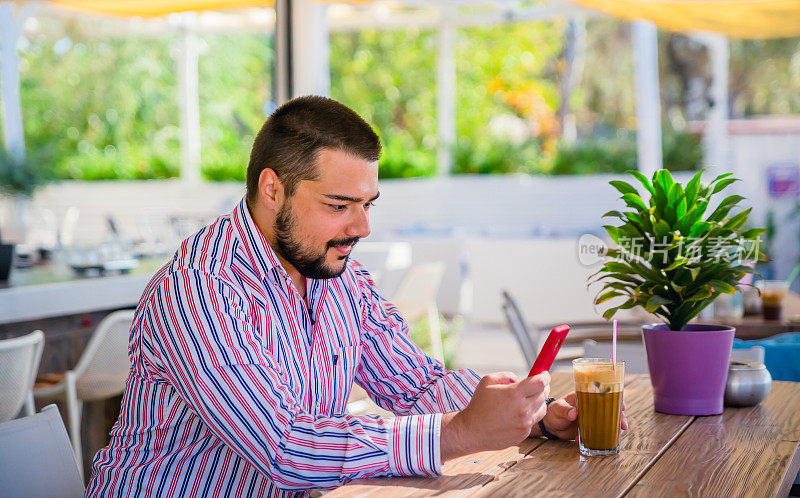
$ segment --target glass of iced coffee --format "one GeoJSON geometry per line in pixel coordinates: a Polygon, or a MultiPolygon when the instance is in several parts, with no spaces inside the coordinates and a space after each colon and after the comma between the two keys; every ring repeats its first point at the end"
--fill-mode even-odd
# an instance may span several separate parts
{"type": "Polygon", "coordinates": [[[782,316],[783,303],[787,294],[787,290],[786,282],[781,280],[765,280],[760,283],[761,290],[762,308],[763,318],[766,320],[781,320],[782,316]]]}
{"type": "Polygon", "coordinates": [[[577,399],[578,425],[579,436],[578,440],[580,453],[586,456],[595,456],[619,454],[623,395],[624,361],[618,359],[612,369],[612,360],[607,358],[580,358],[573,361],[575,388],[577,399]]]}

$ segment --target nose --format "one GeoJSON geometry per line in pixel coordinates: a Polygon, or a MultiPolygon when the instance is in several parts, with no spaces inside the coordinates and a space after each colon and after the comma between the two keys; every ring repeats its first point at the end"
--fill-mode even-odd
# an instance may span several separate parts
{"type": "Polygon", "coordinates": [[[363,207],[359,209],[354,209],[353,212],[352,217],[346,231],[347,237],[355,237],[364,238],[368,236],[371,232],[369,221],[369,213],[367,209],[363,207]]]}

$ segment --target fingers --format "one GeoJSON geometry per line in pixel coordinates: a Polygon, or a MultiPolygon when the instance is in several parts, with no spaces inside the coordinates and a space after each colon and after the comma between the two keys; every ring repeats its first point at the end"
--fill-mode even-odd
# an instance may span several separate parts
{"type": "Polygon", "coordinates": [[[526,378],[519,382],[517,387],[524,397],[534,397],[539,395],[542,393],[549,395],[550,374],[547,372],[543,372],[538,375],[526,378]]]}
{"type": "Polygon", "coordinates": [[[554,416],[570,421],[573,421],[577,419],[577,411],[575,407],[566,400],[566,398],[562,398],[550,404],[549,410],[553,413],[554,416]]]}
{"type": "Polygon", "coordinates": [[[512,384],[517,382],[517,376],[512,372],[508,371],[506,372],[497,372],[485,375],[481,380],[482,385],[501,385],[512,384]]]}
{"type": "Polygon", "coordinates": [[[548,406],[546,403],[542,402],[539,406],[534,415],[534,420],[532,425],[537,423],[544,418],[548,411],[548,406]]]}

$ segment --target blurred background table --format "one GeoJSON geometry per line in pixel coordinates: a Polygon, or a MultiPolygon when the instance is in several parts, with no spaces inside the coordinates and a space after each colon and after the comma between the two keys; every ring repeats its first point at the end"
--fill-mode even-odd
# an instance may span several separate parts
{"type": "MultiPolygon", "coordinates": [[[[158,268],[167,262],[167,258],[141,259],[138,267],[125,274],[113,272],[103,276],[79,276],[66,265],[53,264],[13,270],[10,281],[0,286],[0,340],[21,336],[38,329],[45,333],[45,343],[38,374],[58,374],[74,368],[97,325],[104,317],[115,310],[135,307],[147,283],[158,268]]],[[[119,415],[121,396],[117,396],[103,400],[86,402],[81,420],[84,469],[89,471],[91,459],[97,450],[107,444],[109,431],[119,415]]],[[[67,412],[62,404],[59,408],[62,415],[67,412]]]]}

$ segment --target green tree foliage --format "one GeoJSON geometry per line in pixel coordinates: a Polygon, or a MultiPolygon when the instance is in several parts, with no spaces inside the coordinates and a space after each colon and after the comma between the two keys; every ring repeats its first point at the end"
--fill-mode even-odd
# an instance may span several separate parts
{"type": "MultiPolygon", "coordinates": [[[[581,139],[574,145],[560,144],[556,111],[559,105],[558,80],[562,70],[563,22],[518,22],[486,27],[458,28],[456,37],[457,87],[457,137],[454,172],[463,174],[520,173],[566,174],[624,170],[635,166],[635,114],[629,25],[615,20],[588,21],[584,78],[572,96],[581,139]]],[[[87,39],[67,25],[65,37],[57,39],[41,34],[26,39],[21,49],[21,92],[28,154],[47,150],[52,177],[88,180],[163,178],[178,176],[180,164],[177,75],[173,53],[174,37],[87,39]]],[[[437,147],[436,86],[437,35],[435,31],[413,29],[330,33],[331,95],[351,106],[373,124],[385,144],[380,173],[383,177],[429,176],[435,172],[437,147]]],[[[199,60],[202,153],[200,162],[205,179],[243,181],[252,139],[270,110],[274,52],[270,36],[243,33],[203,36],[206,47],[199,60]]],[[[797,39],[731,42],[731,89],[735,113],[800,113],[800,53],[797,39]]],[[[675,43],[675,35],[660,34],[662,49],[661,77],[665,116],[664,163],[673,170],[695,169],[702,159],[698,139],[681,132],[685,123],[686,77],[708,78],[691,43],[675,43]],[[671,41],[674,57],[689,60],[695,69],[690,75],[665,62],[671,41]]]]}
{"type": "Polygon", "coordinates": [[[556,72],[557,59],[563,47],[563,23],[526,22],[505,24],[484,28],[466,28],[459,31],[456,57],[457,63],[457,128],[458,142],[454,173],[484,173],[541,172],[541,157],[551,155],[554,150],[559,132],[556,114],[559,103],[556,72]],[[516,118],[521,130],[528,133],[512,138],[500,123],[505,119],[510,124],[516,118]]]}
{"type": "Polygon", "coordinates": [[[47,148],[53,156],[53,169],[55,177],[87,180],[161,178],[177,176],[179,165],[179,135],[175,72],[169,65],[169,40],[128,38],[76,43],[66,37],[55,41],[45,37],[33,38],[21,55],[21,93],[27,145],[29,152],[47,148]]]}
{"type": "MultiPolygon", "coordinates": [[[[458,29],[456,48],[457,72],[457,120],[456,173],[499,173],[536,171],[543,142],[552,141],[558,97],[552,73],[562,42],[562,26],[550,23],[516,23],[488,28],[458,29]],[[528,132],[517,144],[492,129],[492,119],[504,116],[515,118],[528,132]]],[[[331,34],[331,95],[352,107],[377,128],[386,148],[380,169],[382,177],[426,176],[434,173],[437,143],[436,92],[436,61],[437,39],[434,32],[410,29],[387,31],[364,30],[360,32],[331,34]]]]}
{"type": "Polygon", "coordinates": [[[251,147],[256,134],[262,125],[270,105],[274,59],[273,38],[262,35],[240,34],[230,35],[211,35],[204,37],[206,50],[199,59],[199,95],[200,99],[202,148],[201,165],[203,176],[210,180],[233,180],[244,181],[251,147]]]}
{"type": "Polygon", "coordinates": [[[384,152],[380,167],[380,177],[389,178],[431,175],[434,171],[437,139],[436,115],[436,39],[434,32],[410,29],[386,31],[366,30],[358,32],[330,33],[331,96],[351,107],[375,127],[383,142],[384,152]]]}

